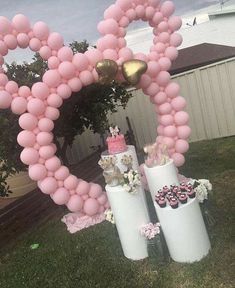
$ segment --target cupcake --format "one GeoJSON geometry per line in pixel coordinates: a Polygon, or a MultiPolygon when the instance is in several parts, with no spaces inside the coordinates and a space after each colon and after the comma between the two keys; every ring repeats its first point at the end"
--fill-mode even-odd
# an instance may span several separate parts
{"type": "Polygon", "coordinates": [[[193,185],[192,184],[188,184],[185,186],[185,190],[188,192],[191,192],[193,189],[193,185]]]}
{"type": "Polygon", "coordinates": [[[170,202],[170,206],[174,209],[178,208],[178,202],[177,198],[173,197],[172,197],[169,202],[170,202]]]}
{"type": "Polygon", "coordinates": [[[196,194],[193,188],[192,190],[187,192],[188,197],[191,198],[195,198],[196,194]]]}
{"type": "Polygon", "coordinates": [[[160,193],[156,193],[155,198],[155,200],[157,203],[162,196],[160,193]]]}
{"type": "Polygon", "coordinates": [[[164,186],[162,189],[163,193],[166,194],[170,191],[170,190],[168,186],[164,186]]]}
{"type": "Polygon", "coordinates": [[[168,200],[169,200],[174,197],[174,194],[172,192],[168,192],[166,196],[168,200]]]}
{"type": "Polygon", "coordinates": [[[160,199],[158,201],[158,205],[162,208],[166,207],[166,199],[164,197],[160,197],[160,199]]]}
{"type": "Polygon", "coordinates": [[[171,191],[177,195],[177,193],[181,192],[181,190],[179,186],[173,186],[171,191]]]}
{"type": "Polygon", "coordinates": [[[181,193],[178,197],[179,201],[183,204],[187,203],[187,195],[185,193],[181,193]]]}
{"type": "Polygon", "coordinates": [[[181,182],[180,185],[180,190],[184,192],[186,191],[186,183],[185,182],[181,182]]]}

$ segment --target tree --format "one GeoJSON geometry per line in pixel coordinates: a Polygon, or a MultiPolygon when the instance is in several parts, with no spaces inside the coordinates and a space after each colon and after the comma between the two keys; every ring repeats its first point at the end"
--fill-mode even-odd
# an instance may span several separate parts
{"type": "MultiPolygon", "coordinates": [[[[95,133],[103,133],[107,129],[109,125],[107,116],[109,112],[113,113],[117,111],[118,106],[126,107],[128,101],[132,95],[120,84],[113,81],[110,85],[102,85],[98,83],[95,83],[83,88],[77,93],[72,93],[72,95],[69,99],[65,100],[63,105],[60,108],[60,118],[55,123],[55,127],[53,132],[55,137],[55,142],[58,149],[58,156],[60,156],[65,164],[67,164],[66,153],[67,147],[72,144],[76,136],[82,134],[86,129],[90,129],[95,133]]],[[[42,76],[47,69],[47,63],[36,53],[31,63],[15,64],[17,63],[6,64],[8,77],[21,85],[26,85],[30,87],[36,82],[41,81],[42,76]]],[[[89,45],[86,41],[80,42],[75,41],[69,45],[75,54],[78,52],[83,53],[88,50],[89,45]]]]}

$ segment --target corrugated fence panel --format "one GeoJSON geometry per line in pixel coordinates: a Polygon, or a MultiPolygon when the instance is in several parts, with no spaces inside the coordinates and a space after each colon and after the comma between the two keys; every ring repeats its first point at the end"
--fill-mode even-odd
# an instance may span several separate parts
{"type": "MultiPolygon", "coordinates": [[[[196,141],[229,136],[235,134],[235,65],[235,57],[215,64],[189,71],[173,77],[174,81],[180,84],[181,88],[181,95],[186,98],[187,102],[186,109],[190,116],[190,126],[192,130],[190,141],[196,141]]],[[[154,107],[150,102],[148,96],[144,95],[140,89],[133,92],[134,97],[130,99],[126,109],[118,108],[118,112],[113,114],[109,115],[109,120],[110,124],[117,124],[124,134],[128,128],[126,118],[128,116],[136,138],[138,148],[142,148],[145,144],[155,141],[156,135],[156,116],[154,111],[154,107]]],[[[81,136],[78,136],[72,148],[68,153],[70,162],[74,163],[86,157],[94,151],[90,146],[97,146],[101,144],[100,136],[89,131],[85,131],[81,136]]]]}

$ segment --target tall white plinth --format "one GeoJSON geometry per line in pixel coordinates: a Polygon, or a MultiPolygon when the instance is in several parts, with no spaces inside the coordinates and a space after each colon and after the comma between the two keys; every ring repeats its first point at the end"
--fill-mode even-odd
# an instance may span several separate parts
{"type": "Polygon", "coordinates": [[[178,177],[177,172],[172,159],[170,159],[170,160],[167,164],[160,166],[148,167],[144,164],[144,169],[148,184],[149,188],[153,200],[154,202],[155,195],[159,189],[162,189],[166,184],[167,186],[174,185],[179,185],[179,181],[178,177]]]}
{"type": "Polygon", "coordinates": [[[187,204],[180,204],[179,208],[174,209],[167,205],[165,208],[160,208],[158,204],[154,203],[155,207],[166,241],[170,254],[173,260],[177,262],[190,263],[201,260],[205,256],[207,255],[211,247],[209,239],[204,222],[199,205],[198,201],[195,197],[194,199],[189,199],[187,204]]]}
{"type": "Polygon", "coordinates": [[[122,186],[118,186],[112,187],[106,184],[106,190],[110,205],[113,212],[115,221],[124,254],[128,258],[132,260],[140,260],[148,257],[147,248],[147,242],[145,237],[141,236],[140,231],[140,227],[145,224],[149,223],[149,217],[147,211],[146,213],[145,204],[142,195],[143,191],[141,187],[138,190],[137,194],[132,195],[125,191],[125,190],[122,186]]]}

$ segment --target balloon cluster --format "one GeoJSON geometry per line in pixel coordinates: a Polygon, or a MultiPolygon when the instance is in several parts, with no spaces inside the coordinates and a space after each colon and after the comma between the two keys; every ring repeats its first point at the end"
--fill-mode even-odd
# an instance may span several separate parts
{"type": "MultiPolygon", "coordinates": [[[[167,71],[178,54],[176,47],[180,45],[182,41],[181,36],[174,32],[181,27],[181,21],[179,17],[170,16],[174,13],[174,5],[170,0],[160,4],[160,0],[118,0],[104,12],[104,20],[98,24],[98,30],[104,36],[97,41],[97,48],[73,55],[72,49],[64,45],[62,35],[50,31],[47,25],[43,22],[37,22],[31,27],[28,18],[18,13],[11,21],[4,17],[0,17],[0,65],[4,64],[4,56],[12,49],[29,47],[32,51],[39,52],[40,56],[48,62],[48,69],[43,76],[42,81],[34,84],[31,89],[26,86],[19,87],[15,81],[9,81],[2,68],[0,68],[0,109],[11,108],[12,112],[19,115],[19,124],[22,129],[17,138],[18,143],[24,148],[21,154],[21,161],[29,166],[28,172],[31,179],[38,181],[38,185],[42,192],[50,195],[56,204],[61,205],[66,204],[69,210],[91,216],[102,212],[109,206],[106,195],[98,184],[89,183],[70,174],[68,168],[62,165],[60,159],[55,156],[56,147],[53,141],[53,134],[54,122],[59,116],[59,108],[65,99],[69,98],[73,92],[78,92],[83,87],[98,81],[98,75],[95,68],[97,62],[106,59],[114,60],[119,67],[126,61],[133,59],[138,59],[146,62],[148,66],[147,71],[141,77],[138,87],[143,89],[144,93],[150,96],[150,100],[154,103],[159,122],[157,142],[166,144],[169,149],[169,153],[178,167],[184,163],[184,158],[182,154],[188,150],[188,144],[187,140],[191,131],[187,124],[189,118],[187,113],[182,111],[186,104],[185,100],[179,94],[179,85],[170,81],[170,75],[167,71]],[[141,53],[134,54],[126,45],[125,36],[127,27],[131,21],[140,19],[147,21],[153,29],[154,37],[153,44],[148,55],[141,53]]],[[[122,73],[116,77],[122,78],[122,73]]]]}

